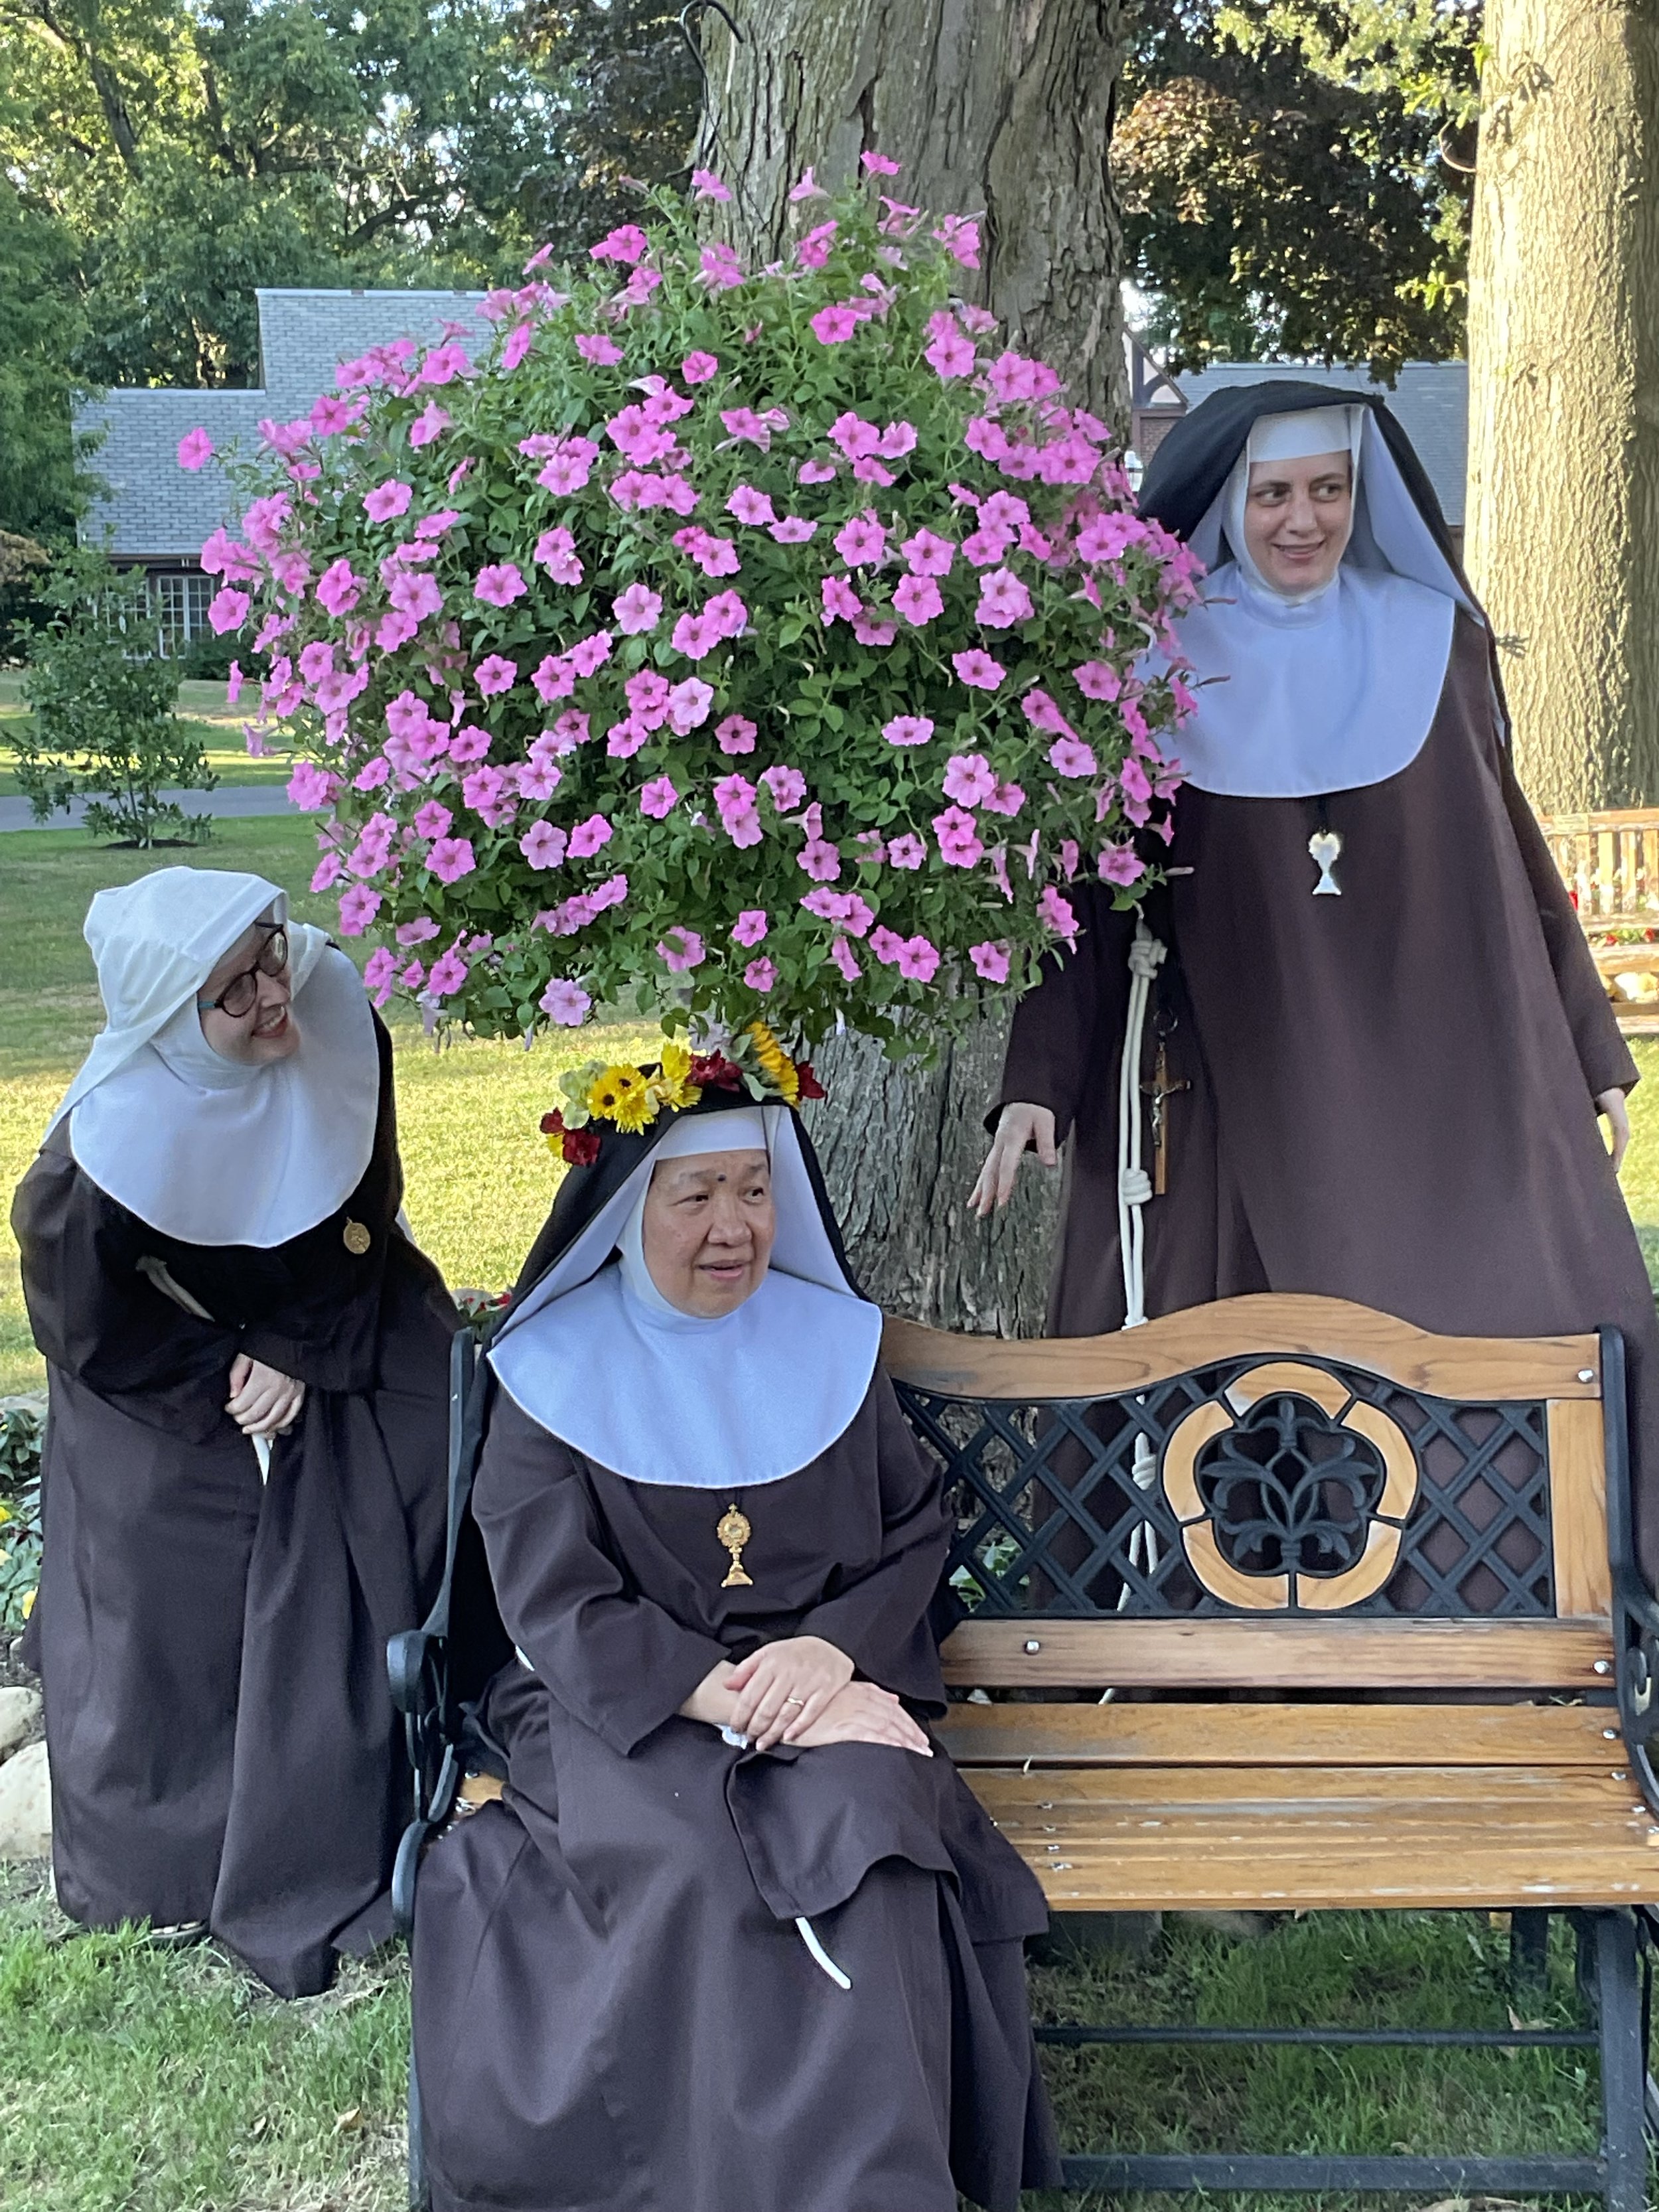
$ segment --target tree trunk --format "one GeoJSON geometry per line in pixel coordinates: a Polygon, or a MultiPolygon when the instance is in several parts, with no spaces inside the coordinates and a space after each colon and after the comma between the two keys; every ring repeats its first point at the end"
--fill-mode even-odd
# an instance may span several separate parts
{"type": "MultiPolygon", "coordinates": [[[[852,174],[863,150],[881,150],[904,163],[898,194],[932,210],[983,216],[980,300],[1004,321],[1012,341],[1049,361],[1067,378],[1073,399],[1121,425],[1128,415],[1120,295],[1121,232],[1108,159],[1121,54],[1120,0],[1030,0],[994,7],[959,0],[742,0],[732,9],[744,36],[735,41],[712,11],[702,17],[708,92],[698,161],[721,172],[737,195],[729,229],[751,259],[773,259],[784,250],[790,188],[808,165],[831,190],[852,174]]],[[[987,1145],[981,1121],[999,1076],[1006,1023],[983,1024],[925,1073],[897,1069],[865,1039],[833,1039],[817,1056],[830,1097],[811,1119],[855,1272],[884,1307],[939,1326],[1010,1336],[1041,1331],[1058,1203],[1057,1178],[1029,1166],[1020,1198],[992,1225],[969,1216],[965,1201],[987,1145]]]]}
{"type": "Polygon", "coordinates": [[[1469,562],[1473,579],[1508,645],[1504,670],[1516,724],[1517,768],[1534,802],[1547,812],[1659,801],[1659,17],[1648,0],[1486,0],[1486,66],[1470,279],[1469,562]]]}

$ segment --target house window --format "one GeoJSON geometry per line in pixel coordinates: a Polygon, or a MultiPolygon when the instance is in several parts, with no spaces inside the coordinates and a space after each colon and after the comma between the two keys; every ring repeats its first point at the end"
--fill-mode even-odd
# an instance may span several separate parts
{"type": "Polygon", "coordinates": [[[153,575],[149,580],[150,604],[157,617],[161,652],[167,658],[183,654],[197,639],[210,634],[207,610],[214,592],[213,580],[198,573],[153,575]]]}

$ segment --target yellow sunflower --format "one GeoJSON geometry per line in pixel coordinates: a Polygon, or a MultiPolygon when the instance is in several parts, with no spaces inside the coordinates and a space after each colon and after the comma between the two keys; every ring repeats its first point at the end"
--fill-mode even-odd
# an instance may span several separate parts
{"type": "Polygon", "coordinates": [[[660,1059],[660,1070],[651,1088],[662,1103],[678,1110],[696,1104],[701,1094],[700,1087],[689,1082],[693,1054],[682,1041],[665,1039],[660,1059]]]}
{"type": "Polygon", "coordinates": [[[647,1079],[638,1068],[622,1065],[612,1065],[603,1069],[588,1087],[586,1102],[590,1114],[613,1121],[619,1128],[631,1132],[644,1128],[654,1117],[656,1109],[651,1098],[647,1079]]]}
{"type": "Polygon", "coordinates": [[[749,1034],[754,1042],[757,1057],[779,1093],[792,1106],[798,1103],[799,1085],[795,1066],[768,1025],[759,1020],[749,1024],[749,1034]]]}

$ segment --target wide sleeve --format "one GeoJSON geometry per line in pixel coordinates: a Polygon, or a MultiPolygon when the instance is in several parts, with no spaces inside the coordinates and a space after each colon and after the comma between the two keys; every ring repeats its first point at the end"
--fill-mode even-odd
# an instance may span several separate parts
{"type": "Polygon", "coordinates": [[[830,1594],[801,1619],[795,1633],[822,1638],[852,1658],[857,1675],[934,1712],[944,1711],[945,1697],[929,1615],[946,1560],[951,1527],[938,1468],[924,1460],[905,1422],[890,1379],[879,1370],[872,1385],[882,1526],[881,1551],[875,1564],[860,1575],[832,1577],[830,1594]]]}
{"type": "Polygon", "coordinates": [[[1018,1003],[1013,1015],[1000,1085],[986,1121],[989,1129],[1007,1103],[1024,1103],[1047,1107],[1054,1115],[1056,1143],[1064,1142],[1079,1115],[1085,1085],[1102,1066],[1115,1064],[1115,1046],[1127,1012],[1127,955],[1135,921],[1133,913],[1116,911],[1104,895],[1090,888],[1073,895],[1081,925],[1076,948],[1057,949],[1044,958],[1041,983],[1018,1003]]]}
{"type": "Polygon", "coordinates": [[[1514,771],[1509,745],[1502,746],[1500,771],[1506,809],[1528,878],[1556,983],[1589,1093],[1594,1098],[1609,1089],[1631,1090],[1639,1079],[1635,1061],[1621,1033],[1570,896],[1514,771]]]}
{"type": "MultiPolygon", "coordinates": [[[[65,1149],[50,1148],[39,1155],[16,1189],[10,1218],[20,1249],[24,1297],[35,1342],[48,1364],[147,1425],[178,1431],[191,1417],[175,1394],[183,1387],[226,1375],[237,1347],[234,1331],[187,1314],[138,1268],[152,1240],[139,1222],[91,1182],[65,1149]]],[[[221,1419],[216,1398],[212,1425],[221,1419]]]]}
{"type": "Polygon", "coordinates": [[[474,1489],[473,1512],[484,1541],[501,1619],[514,1642],[561,1705],[624,1757],[672,1716],[726,1652],[719,1642],[687,1629],[635,1589],[605,1547],[602,1526],[578,1455],[542,1428],[502,1392],[496,1398],[474,1489]]]}

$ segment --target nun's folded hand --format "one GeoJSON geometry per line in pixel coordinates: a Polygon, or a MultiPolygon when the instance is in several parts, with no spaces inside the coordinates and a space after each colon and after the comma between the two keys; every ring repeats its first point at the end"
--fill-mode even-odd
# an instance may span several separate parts
{"type": "Polygon", "coordinates": [[[780,1741],[793,1742],[822,1715],[833,1697],[852,1681],[853,1662],[848,1656],[823,1638],[805,1636],[768,1643],[733,1668],[725,1684],[735,1698],[731,1724],[735,1732],[747,1735],[759,1749],[766,1749],[780,1741]]]}
{"type": "Polygon", "coordinates": [[[1613,1088],[1597,1095],[1595,1103],[1598,1115],[1607,1120],[1612,1137],[1611,1158],[1615,1172],[1621,1167],[1631,1140],[1631,1125],[1626,1096],[1622,1089],[1613,1088]]]}
{"type": "Polygon", "coordinates": [[[970,1210],[982,1219],[1009,1202],[1016,1186],[1021,1159],[1027,1150],[1034,1147],[1043,1166],[1057,1165],[1054,1115],[1049,1108],[1027,1103],[1012,1102],[1002,1109],[990,1149],[969,1200],[970,1210]]]}
{"type": "Polygon", "coordinates": [[[895,1695],[869,1682],[850,1682],[830,1698],[823,1711],[811,1724],[791,1730],[790,1741],[803,1749],[853,1741],[878,1743],[931,1758],[932,1749],[925,1732],[895,1695]]]}
{"type": "Polygon", "coordinates": [[[268,1438],[287,1431],[297,1418],[304,1401],[306,1384],[240,1352],[233,1362],[229,1374],[230,1395],[225,1409],[246,1436],[268,1438]]]}

